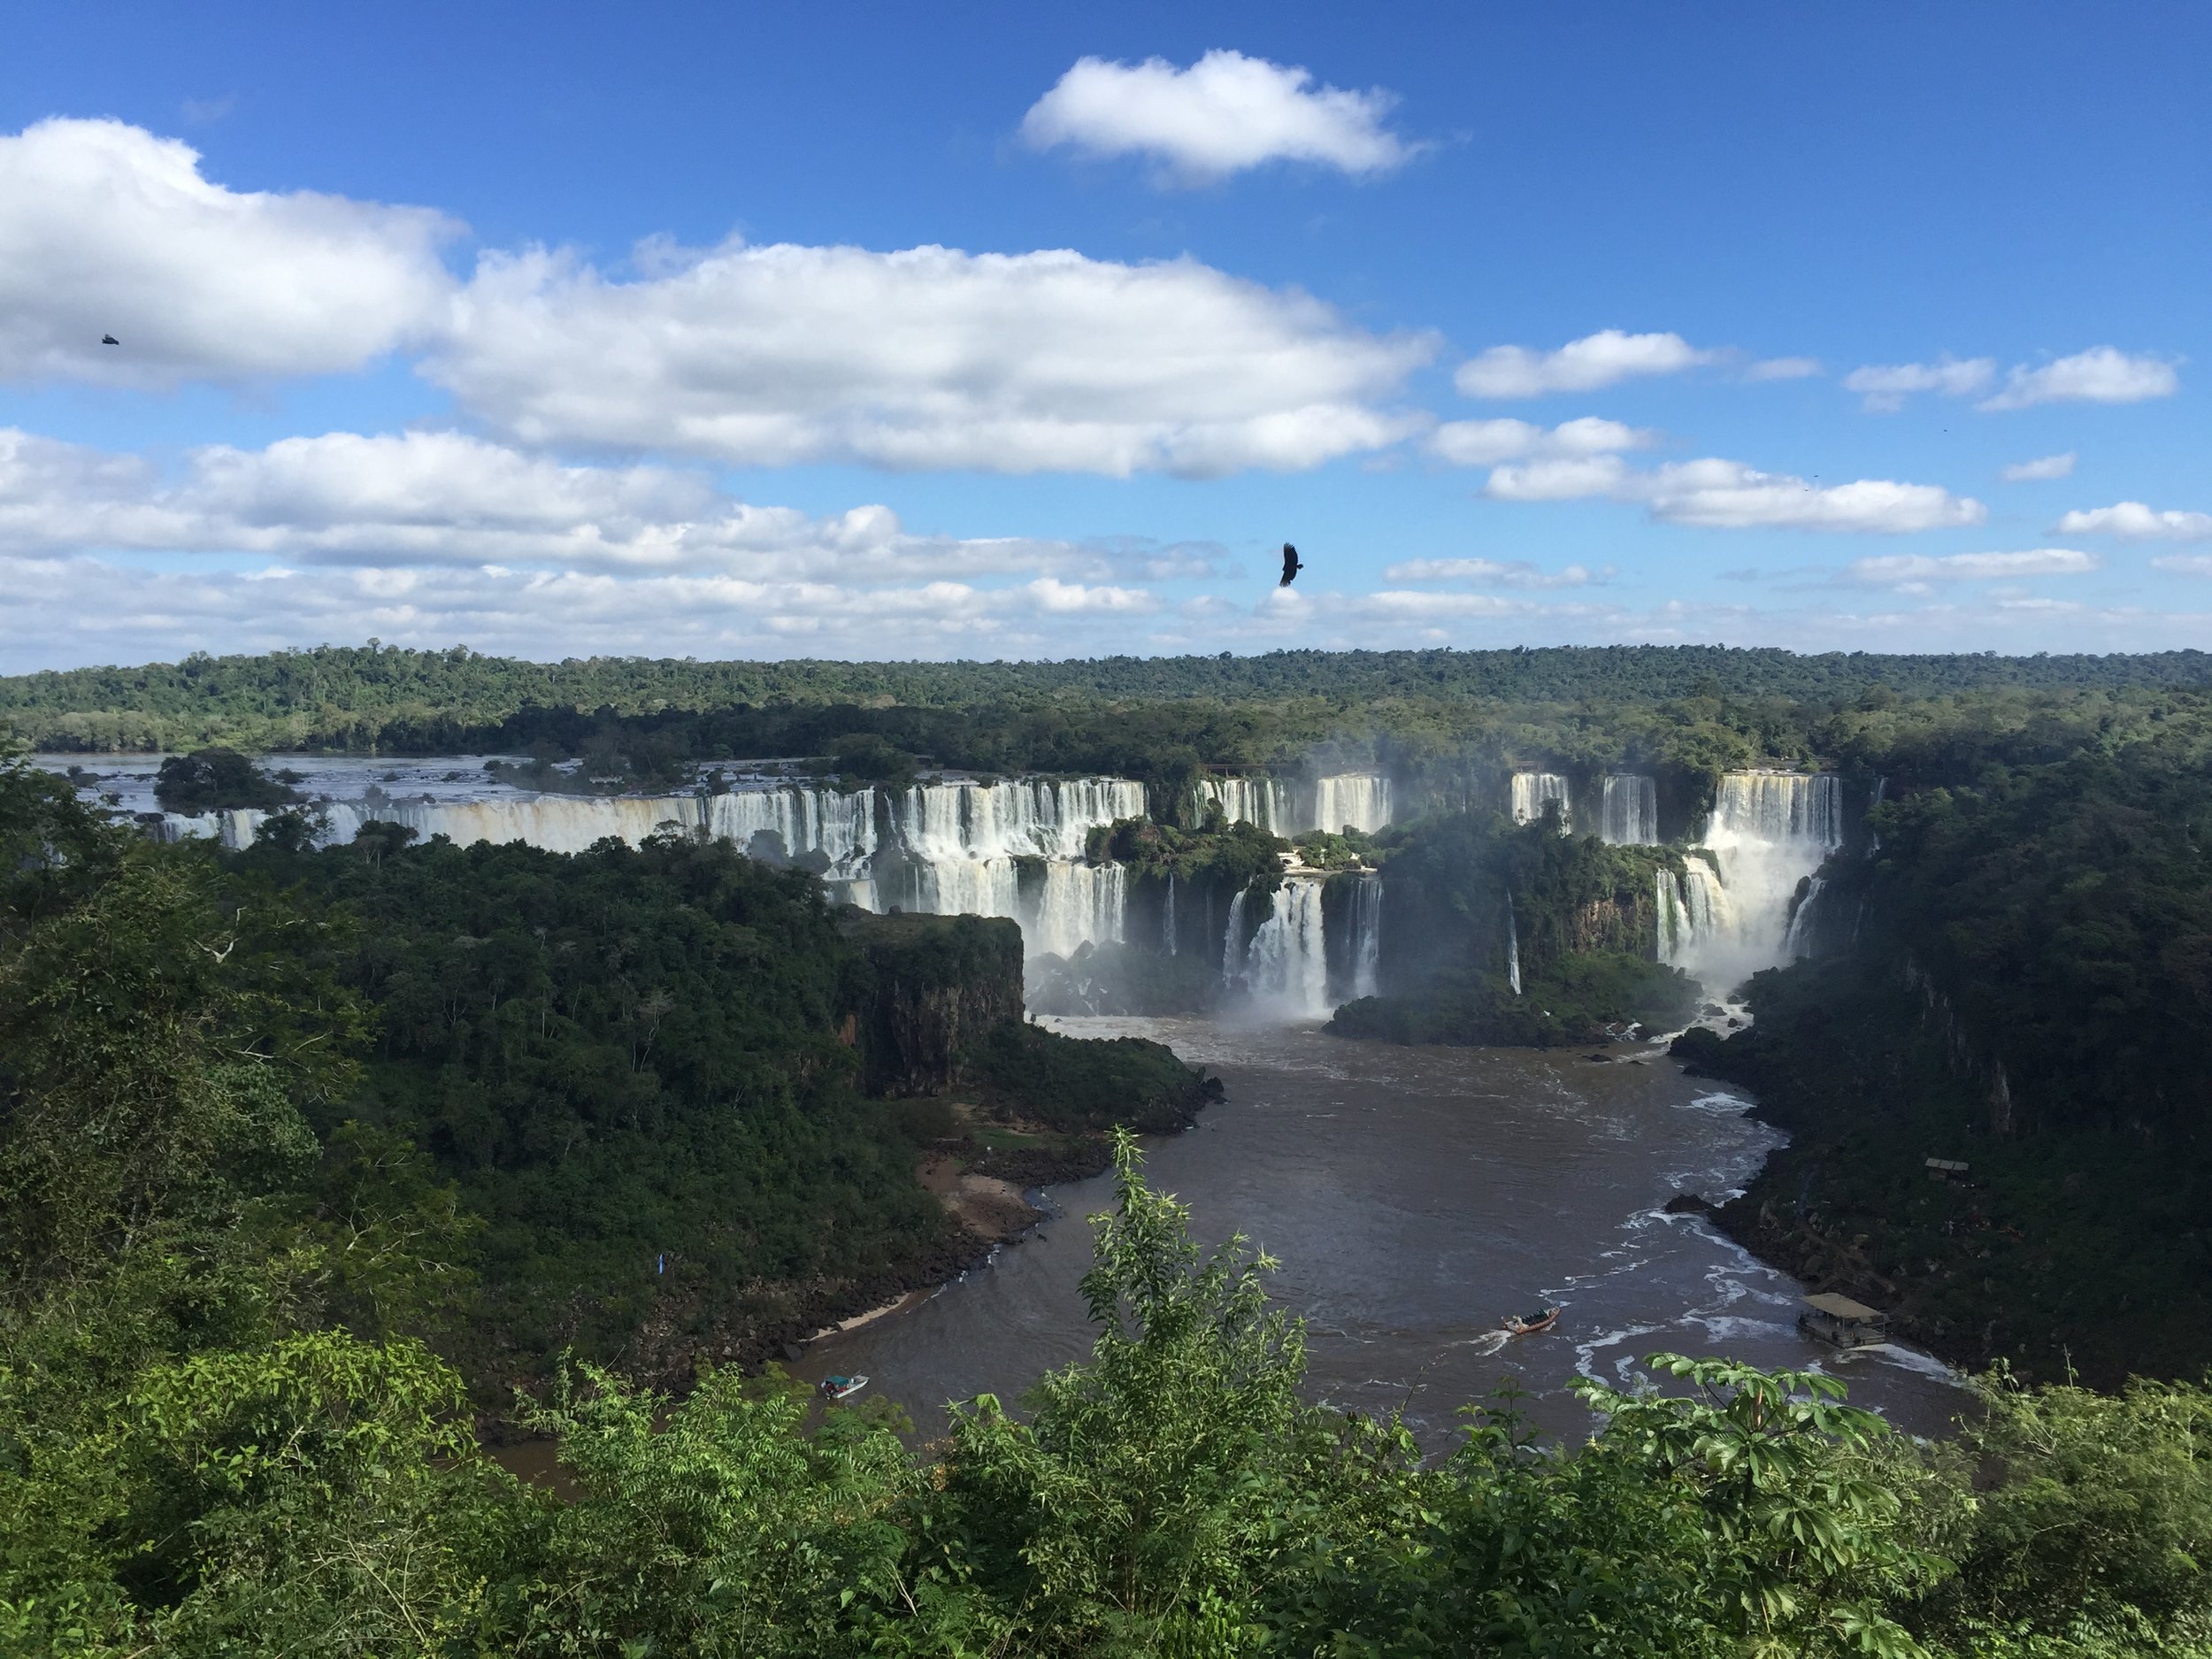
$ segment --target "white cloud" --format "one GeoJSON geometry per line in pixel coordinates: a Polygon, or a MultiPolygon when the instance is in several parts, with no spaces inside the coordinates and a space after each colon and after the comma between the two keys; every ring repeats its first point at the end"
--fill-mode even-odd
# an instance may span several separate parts
{"type": "Polygon", "coordinates": [[[2054,402],[2076,401],[2112,404],[2127,403],[2174,396],[2179,384],[2176,363],[2147,356],[2130,356],[2109,345],[2097,347],[2033,369],[2016,365],[2009,373],[2003,390],[1978,406],[1985,411],[2016,410],[2054,402]]]}
{"type": "Polygon", "coordinates": [[[1390,565],[1384,572],[1385,580],[1402,582],[1463,581],[1484,585],[1534,589],[1579,587],[1614,573],[1609,566],[1595,579],[1586,566],[1571,564],[1555,572],[1546,572],[1525,561],[1498,562],[1482,558],[1461,558],[1411,560],[1390,565]]]}
{"type": "Polygon", "coordinates": [[[2034,481],[2056,480],[2070,476],[2075,470],[2078,456],[2070,450],[2007,466],[2002,471],[2001,477],[2006,481],[2034,481]]]}
{"type": "Polygon", "coordinates": [[[1986,514],[1981,503],[1955,497],[1940,487],[1870,479],[1824,488],[1794,476],[1765,473],[1732,461],[1708,459],[1665,466],[1650,476],[1645,495],[1654,517],[1672,523],[1724,528],[1783,527],[1824,531],[1895,534],[1979,523],[1986,514]]]}
{"type": "Polygon", "coordinates": [[[1597,390],[1633,377],[1670,374],[1715,360],[1718,353],[1693,348],[1677,334],[1663,333],[1632,334],[1610,328],[1574,341],[1554,351],[1543,352],[1519,346],[1496,346],[1462,364],[1454,376],[1457,389],[1466,396],[1490,398],[1521,398],[1557,392],[1597,390]]]}
{"type": "Polygon", "coordinates": [[[52,119],[0,139],[0,378],[79,380],[157,387],[191,379],[235,380],[354,369],[440,326],[452,284],[437,251],[459,227],[428,209],[385,206],[312,193],[234,192],[203,178],[195,150],[118,121],[52,119]]]}
{"type": "Polygon", "coordinates": [[[1862,395],[1864,409],[1873,412],[1893,412],[1901,408],[1908,396],[1923,392],[1949,396],[1968,396],[1984,388],[1994,376],[1995,364],[1991,358],[1955,359],[1947,354],[1933,363],[1861,366],[1844,377],[1845,389],[1862,395]]]}
{"type": "Polygon", "coordinates": [[[1418,150],[1383,125],[1395,97],[1379,88],[1360,92],[1315,84],[1310,71],[1216,49],[1186,70],[1156,57],[1133,65],[1087,57],[1078,61],[1028,111],[1020,128],[1025,141],[1040,150],[1064,144],[1094,156],[1142,155],[1165,163],[1170,177],[1208,181],[1278,160],[1316,163],[1359,177],[1394,170],[1418,150]]]}
{"type": "Polygon", "coordinates": [[[920,657],[1088,654],[1102,618],[1141,627],[1160,604],[1143,592],[1043,579],[994,588],[955,580],[868,587],[830,581],[757,581],[737,576],[523,572],[494,567],[273,571],[152,570],[87,557],[27,558],[0,555],[0,660],[18,668],[65,662],[172,660],[190,649],[255,650],[376,635],[389,642],[431,648],[465,641],[480,649],[549,658],[583,653],[775,657],[799,655],[920,657]]]}
{"type": "Polygon", "coordinates": [[[1755,361],[1744,369],[1744,379],[1755,382],[1768,382],[1815,377],[1823,371],[1819,360],[1803,357],[1783,357],[1755,361]]]}
{"type": "Polygon", "coordinates": [[[86,550],[250,554],[305,564],[383,567],[497,565],[569,571],[734,572],[751,580],[899,583],[935,579],[1026,576],[1093,584],[1215,574],[1217,550],[1130,539],[1087,544],[1018,537],[963,539],[910,534],[887,506],[866,505],[824,517],[733,500],[698,473],[656,466],[571,466],[457,434],[367,436],[343,433],[282,441],[257,452],[218,446],[193,452],[181,480],[165,481],[142,462],[0,428],[0,549],[26,555],[86,550]]]}
{"type": "Polygon", "coordinates": [[[1766,473],[1733,461],[1710,457],[1642,471],[1631,468],[1616,455],[1582,459],[1542,460],[1494,469],[1483,492],[1491,498],[1517,501],[1555,501],[1598,497],[1642,503],[1660,521],[1712,528],[1788,528],[1849,533],[1897,534],[1980,523],[1986,514],[1982,503],[1954,496],[1943,488],[1871,479],[1825,487],[1793,475],[1766,473]]]}
{"type": "Polygon", "coordinates": [[[2045,549],[2010,552],[1985,552],[1939,557],[1905,555],[1869,557],[1854,561],[1845,571],[1846,580],[1871,584],[1922,583],[1962,580],[2011,580],[2088,573],[2101,568],[2101,562],[2095,555],[2073,549],[2045,549]]]}
{"type": "Polygon", "coordinates": [[[1589,457],[1540,459],[1520,465],[1501,465],[1493,471],[1482,493],[1494,499],[1525,502],[1555,501],[1620,495],[1632,489],[1632,481],[1645,476],[1633,472],[1618,456],[1605,455],[1589,457]]]}
{"type": "Polygon", "coordinates": [[[457,307],[456,328],[428,369],[474,412],[526,442],[672,449],[748,465],[843,459],[892,467],[1218,475],[1248,467],[1295,470],[1390,446],[1426,423],[1391,406],[1406,375],[1434,354],[1430,334],[1370,334],[1312,297],[1240,280],[1189,259],[1130,266],[1061,251],[991,256],[928,246],[895,253],[733,242],[636,281],[616,282],[570,257],[542,252],[487,257],[457,307]]]}
{"type": "Polygon", "coordinates": [[[1648,447],[1657,440],[1658,434],[1601,418],[1584,417],[1548,428],[1513,419],[1447,422],[1432,433],[1426,446],[1438,457],[1458,465],[1494,465],[1503,461],[1534,457],[1591,456],[1648,447]]]}
{"type": "Polygon", "coordinates": [[[2176,510],[2157,511],[2139,501],[2126,501],[2106,507],[2065,512],[2055,527],[2062,534],[2107,534],[2128,540],[2162,540],[2191,541],[2212,538],[2212,512],[2176,510]]]}

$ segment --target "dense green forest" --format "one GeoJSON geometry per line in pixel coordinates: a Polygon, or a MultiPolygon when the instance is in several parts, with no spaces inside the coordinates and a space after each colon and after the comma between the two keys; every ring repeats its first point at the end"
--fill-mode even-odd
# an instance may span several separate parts
{"type": "Polygon", "coordinates": [[[2204,1080],[2212,1033],[2212,725],[2193,698],[1991,731],[1949,710],[1887,710],[1861,718],[1848,740],[1891,767],[1892,797],[1869,815],[1869,843],[1828,865],[1821,954],[1753,980],[1754,1029],[1725,1041],[1694,1033],[1685,1048],[1700,1067],[1746,1082],[1794,1141],[1723,1219],[1763,1254],[1893,1306],[1917,1338],[1970,1363],[2004,1355],[2047,1377],[2072,1367],[2109,1386],[2131,1371],[2193,1376],[2212,1362],[2212,1091],[2204,1080]],[[1924,1166],[1931,1156],[1970,1164],[1964,1182],[1936,1184],[1924,1166]]]}
{"type": "MultiPolygon", "coordinates": [[[[0,679],[0,718],[33,747],[65,750],[173,750],[223,742],[250,750],[455,751],[616,749],[636,778],[687,760],[749,755],[833,755],[847,738],[879,737],[952,766],[1112,771],[1150,780],[1198,764],[1276,759],[1282,746],[1340,738],[1489,736],[1510,748],[1531,718],[1561,750],[1574,750],[1577,728],[1667,728],[1667,703],[1737,703],[1766,714],[1732,724],[1750,743],[1742,755],[1791,755],[1775,738],[1806,723],[1795,710],[1837,710],[1862,698],[2204,688],[2212,682],[2212,655],[2189,650],[2142,657],[1907,657],[1662,646],[1380,652],[1277,652],[1259,657],[1124,657],[1052,664],[849,664],[844,660],[736,664],[608,658],[540,664],[468,652],[326,645],[258,657],[203,657],[139,668],[89,668],[0,679]]],[[[1614,730],[1599,730],[1590,749],[1622,760],[1614,730]]],[[[1693,746],[1681,759],[1694,766],[1709,759],[1693,746]]]]}

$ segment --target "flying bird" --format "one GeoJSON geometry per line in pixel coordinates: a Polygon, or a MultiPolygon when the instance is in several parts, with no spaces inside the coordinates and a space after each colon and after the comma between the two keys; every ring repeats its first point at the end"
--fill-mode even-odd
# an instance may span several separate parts
{"type": "Polygon", "coordinates": [[[101,343],[109,346],[119,345],[119,342],[112,334],[104,334],[101,343]]]}
{"type": "Polygon", "coordinates": [[[1279,586],[1286,588],[1291,585],[1298,572],[1304,567],[1294,545],[1285,542],[1282,551],[1283,561],[1282,572],[1279,586]]]}

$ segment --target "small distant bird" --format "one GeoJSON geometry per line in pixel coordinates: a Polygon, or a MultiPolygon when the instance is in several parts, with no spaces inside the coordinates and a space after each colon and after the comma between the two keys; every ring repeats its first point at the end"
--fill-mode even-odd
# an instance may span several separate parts
{"type": "Polygon", "coordinates": [[[109,346],[115,346],[120,343],[113,334],[104,334],[101,343],[109,346]]]}
{"type": "Polygon", "coordinates": [[[1286,588],[1291,585],[1299,572],[1304,568],[1293,544],[1286,542],[1282,549],[1283,564],[1279,586],[1286,588]]]}

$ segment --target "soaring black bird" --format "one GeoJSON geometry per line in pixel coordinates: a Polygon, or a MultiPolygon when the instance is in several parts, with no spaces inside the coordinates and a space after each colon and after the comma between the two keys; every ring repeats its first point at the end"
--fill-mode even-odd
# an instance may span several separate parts
{"type": "Polygon", "coordinates": [[[119,342],[111,334],[104,334],[101,343],[109,346],[119,345],[119,342]]]}
{"type": "Polygon", "coordinates": [[[1289,587],[1303,566],[1294,545],[1286,542],[1282,548],[1283,566],[1279,587],[1289,587]]]}

